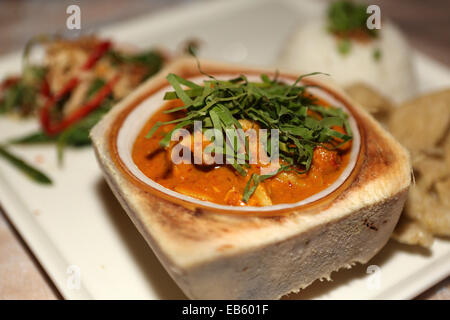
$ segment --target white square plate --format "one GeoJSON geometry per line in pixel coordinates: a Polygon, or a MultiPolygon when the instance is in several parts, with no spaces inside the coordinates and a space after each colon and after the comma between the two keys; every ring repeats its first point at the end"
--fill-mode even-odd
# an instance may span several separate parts
{"type": "MultiPolygon", "coordinates": [[[[44,187],[31,182],[4,161],[0,161],[0,204],[65,298],[72,299],[169,299],[186,298],[163,268],[118,203],[104,181],[91,148],[67,151],[63,168],[57,167],[55,146],[35,146],[31,147],[14,147],[13,151],[33,163],[40,159],[39,167],[53,178],[54,186],[44,187]]],[[[214,59],[268,66],[274,63],[292,28],[320,14],[324,8],[321,3],[310,1],[239,1],[231,0],[189,4],[153,15],[146,16],[101,30],[101,34],[113,39],[146,47],[159,44],[175,50],[186,39],[197,38],[202,40],[201,56],[214,59]]],[[[407,299],[413,297],[448,275],[450,270],[450,241],[436,240],[429,253],[391,242],[368,264],[376,267],[359,266],[333,274],[333,282],[318,282],[291,298],[346,299],[407,299]]],[[[425,92],[438,87],[450,87],[450,70],[415,52],[415,64],[420,80],[420,91],[425,92]]],[[[25,134],[38,127],[34,121],[24,123],[2,117],[0,123],[3,140],[25,134]]],[[[0,57],[0,78],[20,69],[20,53],[0,57]]]]}

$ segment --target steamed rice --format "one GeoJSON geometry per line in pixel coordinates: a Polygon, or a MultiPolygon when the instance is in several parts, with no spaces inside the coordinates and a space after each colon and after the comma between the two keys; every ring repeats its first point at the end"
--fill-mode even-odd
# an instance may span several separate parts
{"type": "Polygon", "coordinates": [[[338,51],[338,39],[327,31],[325,22],[319,23],[315,22],[300,28],[291,38],[285,50],[282,54],[279,61],[279,67],[290,71],[309,72],[321,71],[330,74],[334,80],[344,86],[359,82],[364,82],[396,102],[401,102],[413,96],[416,90],[416,82],[412,64],[411,49],[401,33],[392,24],[383,23],[378,37],[367,42],[362,42],[351,40],[351,47],[349,52],[344,55],[338,51]],[[374,56],[375,51],[382,53],[378,60],[374,56]]]}

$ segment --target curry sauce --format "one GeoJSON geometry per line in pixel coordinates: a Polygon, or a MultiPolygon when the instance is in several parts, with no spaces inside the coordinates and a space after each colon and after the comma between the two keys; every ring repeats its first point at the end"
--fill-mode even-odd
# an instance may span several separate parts
{"type": "MultiPolygon", "coordinates": [[[[147,132],[159,121],[163,122],[173,120],[183,116],[183,111],[167,114],[163,111],[179,105],[180,101],[171,101],[166,104],[149,119],[141,130],[135,141],[132,151],[132,158],[139,169],[148,177],[163,186],[176,192],[202,200],[224,205],[241,206],[263,206],[297,202],[305,199],[325,189],[336,181],[350,161],[351,140],[334,151],[321,146],[315,147],[311,166],[309,171],[305,173],[299,173],[294,170],[283,171],[272,177],[261,182],[247,203],[242,200],[243,194],[252,173],[260,173],[261,164],[251,164],[247,171],[247,176],[242,176],[232,166],[224,164],[220,165],[204,166],[196,164],[187,163],[174,164],[171,160],[170,149],[160,147],[159,142],[162,136],[174,128],[174,124],[159,127],[152,137],[146,138],[147,132]]],[[[344,128],[335,126],[333,130],[345,132],[344,128]]],[[[332,108],[326,102],[318,100],[320,104],[332,108]]],[[[304,171],[300,166],[297,171],[304,171]]]]}

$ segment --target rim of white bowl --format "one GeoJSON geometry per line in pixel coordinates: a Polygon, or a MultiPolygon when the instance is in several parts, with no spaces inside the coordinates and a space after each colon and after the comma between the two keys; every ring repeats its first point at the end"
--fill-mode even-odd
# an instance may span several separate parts
{"type": "MultiPolygon", "coordinates": [[[[341,102],[329,93],[318,87],[313,87],[307,88],[309,92],[333,106],[343,109],[349,116],[349,123],[353,134],[352,147],[350,151],[350,160],[346,167],[338,178],[329,186],[323,190],[309,197],[294,203],[287,203],[268,206],[239,206],[223,205],[194,198],[164,187],[148,177],[142,172],[132,159],[132,151],[135,140],[150,117],[162,107],[165,101],[163,99],[165,92],[172,89],[169,84],[156,92],[136,106],[127,116],[119,130],[116,143],[119,157],[123,163],[136,178],[145,184],[170,196],[202,206],[217,209],[231,211],[264,212],[276,211],[298,207],[314,202],[327,196],[340,187],[347,179],[351,174],[356,164],[360,149],[361,143],[361,139],[359,129],[357,123],[350,110],[341,102]]],[[[189,78],[190,81],[200,84],[207,79],[204,75],[189,78]]],[[[236,77],[236,73],[224,74],[215,77],[221,79],[228,79],[236,77]]],[[[251,81],[257,81],[260,79],[258,75],[248,75],[247,78],[251,81]]],[[[292,78],[284,77],[280,76],[279,79],[289,83],[293,83],[292,78]]]]}

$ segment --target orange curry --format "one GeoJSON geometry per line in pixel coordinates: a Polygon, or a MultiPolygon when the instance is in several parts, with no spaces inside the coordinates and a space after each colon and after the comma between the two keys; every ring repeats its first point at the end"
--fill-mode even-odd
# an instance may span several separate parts
{"type": "MultiPolygon", "coordinates": [[[[218,204],[236,206],[263,206],[297,202],[307,198],[327,188],[339,177],[349,161],[351,145],[351,140],[336,150],[329,150],[321,146],[315,146],[311,168],[307,173],[298,173],[293,170],[289,171],[283,171],[272,177],[261,182],[247,203],[241,199],[251,174],[260,172],[261,164],[251,164],[247,171],[247,176],[242,176],[230,165],[221,165],[205,166],[193,164],[175,164],[171,161],[170,148],[160,148],[159,141],[163,135],[173,129],[175,125],[168,125],[160,127],[151,138],[146,138],[147,134],[157,121],[168,121],[184,116],[182,111],[166,114],[162,112],[180,104],[179,100],[168,102],[150,118],[140,132],[133,146],[132,155],[133,160],[139,169],[148,177],[164,187],[188,196],[218,204]]],[[[319,104],[332,108],[325,101],[319,100],[319,104]]],[[[345,132],[344,128],[335,126],[333,130],[345,132]]]]}

